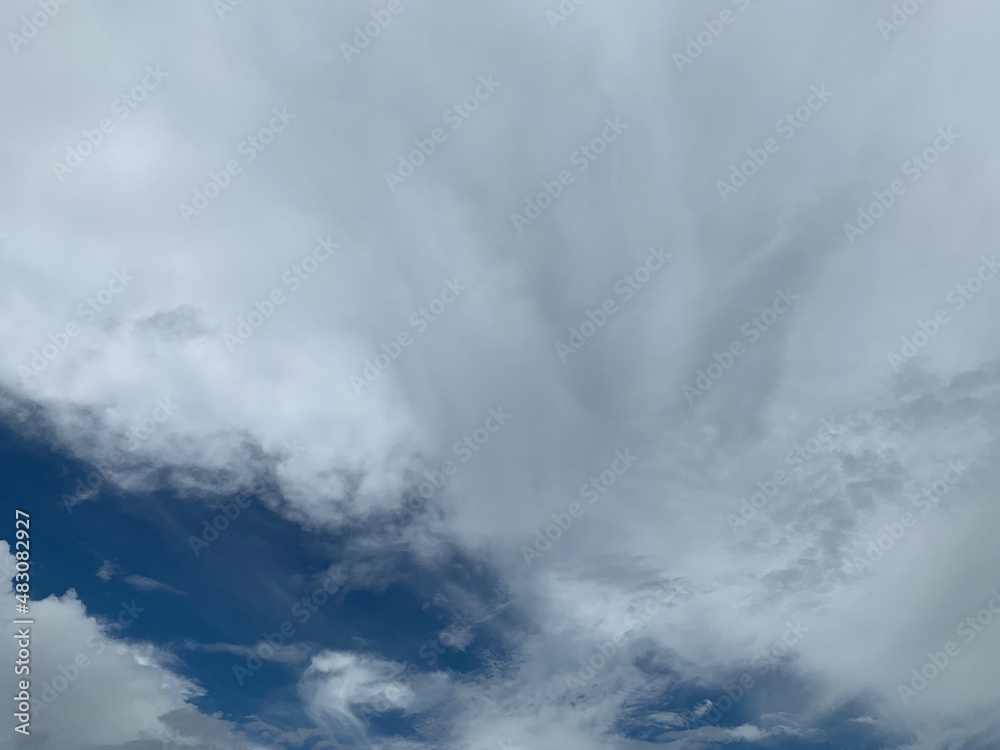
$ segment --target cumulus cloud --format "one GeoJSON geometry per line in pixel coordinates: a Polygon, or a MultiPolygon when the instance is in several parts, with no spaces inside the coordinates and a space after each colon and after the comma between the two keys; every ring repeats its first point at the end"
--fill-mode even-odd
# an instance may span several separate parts
{"type": "MultiPolygon", "coordinates": [[[[495,572],[530,626],[503,636],[513,659],[479,681],[423,675],[419,690],[400,683],[392,660],[348,651],[313,656],[301,683],[312,718],[338,736],[395,735],[362,720],[381,695],[392,711],[477,748],[511,740],[537,746],[624,747],[620,722],[685,717],[747,673],[786,686],[749,691],[737,709],[778,714],[793,704],[797,731],[827,729],[841,707],[861,699],[878,730],[913,748],[979,741],[995,728],[997,632],[986,630],[907,705],[896,688],[991,597],[997,486],[999,282],[986,280],[996,251],[997,161],[996,8],[925,4],[902,26],[886,33],[893,2],[735,2],[686,7],[643,1],[624,6],[591,0],[557,25],[534,5],[409,4],[349,62],[340,46],[382,6],[237,7],[221,21],[211,7],[149,6],[138,32],[124,3],[71,7],[12,59],[3,89],[19,122],[0,150],[10,167],[0,198],[9,213],[0,286],[0,369],[5,411],[82,460],[115,466],[102,485],[208,496],[257,487],[273,507],[311,528],[356,530],[346,554],[365,560],[379,585],[403,575],[387,558],[401,547],[433,568],[454,548],[495,572]],[[116,129],[62,181],[49,166],[106,116],[116,129]],[[89,55],[95,27],[116,46],[117,64],[68,74],[59,54],[89,55]],[[616,652],[576,699],[566,696],[565,678],[617,636],[616,652]],[[109,104],[145,79],[150,64],[170,73],[124,121],[109,104]],[[855,562],[906,511],[917,520],[868,568],[855,562]],[[446,136],[400,185],[385,179],[440,127],[446,136]],[[943,479],[951,461],[968,468],[926,515],[914,499],[943,479]],[[572,178],[528,225],[510,219],[528,208],[565,169],[572,178]],[[645,621],[642,608],[665,580],[685,589],[645,621]],[[724,10],[732,19],[697,56],[685,51],[724,10]],[[265,126],[276,131],[260,151],[246,143],[265,126]],[[862,212],[894,198],[861,234],[862,212]],[[690,705],[662,705],[662,695],[684,689],[690,705]],[[625,472],[612,470],[618,450],[638,457],[625,472]],[[658,268],[645,264],[661,244],[672,255],[658,268]],[[292,461],[281,447],[296,439],[308,448],[292,461]],[[217,195],[191,215],[196,190],[217,195]],[[784,632],[800,621],[805,632],[790,646],[784,632]],[[476,92],[489,75],[499,84],[487,97],[476,92]],[[839,428],[820,439],[824,419],[839,428]]],[[[170,672],[125,653],[115,658],[145,706],[121,729],[84,724],[89,705],[59,731],[119,744],[165,727],[160,717],[184,708],[197,687],[180,679],[155,695],[144,681],[170,672]]],[[[785,730],[764,724],[685,729],[679,747],[762,739],[785,730]]],[[[99,633],[70,593],[47,604],[86,636],[99,633]]],[[[475,632],[455,631],[455,647],[468,647],[475,632]]]]}
{"type": "MultiPolygon", "coordinates": [[[[205,693],[200,686],[172,670],[176,657],[153,645],[119,636],[122,624],[102,623],[89,614],[73,589],[62,595],[31,602],[31,634],[30,679],[32,700],[32,719],[29,736],[16,736],[21,747],[43,750],[72,747],[84,750],[161,750],[176,742],[176,746],[233,749],[271,750],[268,745],[255,742],[231,722],[198,712],[192,701],[205,693]]],[[[12,584],[7,577],[0,589],[0,608],[13,613],[15,602],[12,584]]],[[[121,619],[129,623],[142,616],[141,605],[123,601],[121,619]]],[[[14,639],[6,638],[0,645],[0,654],[8,665],[17,659],[14,639]]],[[[15,562],[7,541],[0,541],[0,566],[9,571],[15,562]]],[[[14,716],[6,711],[1,726],[6,737],[14,737],[14,716]]]]}

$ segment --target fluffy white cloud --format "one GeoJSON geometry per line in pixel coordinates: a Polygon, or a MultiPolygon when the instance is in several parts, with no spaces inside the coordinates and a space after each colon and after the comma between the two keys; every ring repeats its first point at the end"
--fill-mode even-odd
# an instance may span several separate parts
{"type": "MultiPolygon", "coordinates": [[[[33,706],[28,736],[14,735],[14,716],[6,710],[0,728],[6,737],[17,737],[18,745],[35,750],[53,750],[70,747],[85,750],[163,750],[176,747],[268,750],[265,746],[253,742],[229,721],[200,713],[190,702],[204,693],[200,687],[172,670],[177,658],[151,644],[116,637],[122,623],[129,623],[142,616],[142,605],[132,600],[123,603],[117,621],[101,622],[88,614],[84,605],[72,589],[61,596],[31,602],[30,649],[30,691],[33,706]]],[[[0,570],[6,571],[0,589],[0,606],[6,613],[16,610],[10,575],[15,561],[7,541],[0,541],[0,570]]],[[[18,659],[15,640],[9,637],[0,642],[0,658],[10,666],[18,659]]]]}
{"type": "Polygon", "coordinates": [[[368,718],[398,711],[408,715],[440,707],[448,693],[448,681],[444,674],[421,674],[410,665],[393,662],[379,657],[348,652],[325,651],[313,657],[302,677],[300,688],[308,711],[318,724],[326,726],[339,741],[356,742],[365,737],[368,718]]]}
{"type": "MultiPolygon", "coordinates": [[[[244,486],[273,471],[293,518],[330,525],[399,509],[429,481],[443,483],[400,535],[418,553],[434,558],[450,542],[494,567],[539,633],[509,635],[518,668],[478,691],[458,693],[450,730],[462,736],[590,744],[627,708],[618,695],[641,694],[647,677],[630,660],[648,651],[669,662],[670,678],[717,688],[735,678],[798,617],[808,631],[792,648],[816,695],[799,720],[818,720],[845,699],[869,695],[884,729],[917,727],[932,744],[959,725],[968,737],[992,721],[985,708],[1000,697],[987,667],[1000,645],[1000,631],[984,630],[928,689],[904,707],[895,687],[989,598],[997,555],[991,534],[996,477],[999,286],[967,282],[995,252],[999,105],[993,96],[998,10],[928,4],[885,40],[892,2],[732,3],[733,22],[682,71],[672,56],[705,30],[703,10],[642,1],[625,7],[593,0],[554,28],[536,5],[410,4],[349,64],[340,52],[370,9],[242,5],[220,22],[211,9],[148,8],[142,32],[116,15],[119,5],[70,7],[13,60],[2,90],[22,124],[0,149],[12,167],[0,187],[10,220],[0,292],[0,380],[18,403],[40,405],[59,442],[82,457],[120,467],[116,480],[129,488],[150,487],[169,465],[174,486],[193,493],[244,486]],[[594,700],[571,705],[549,687],[609,637],[627,631],[635,602],[660,580],[681,580],[690,593],[661,611],[594,682],[594,700]],[[105,104],[142,81],[146,64],[160,64],[170,76],[62,183],[47,166],[111,111],[105,104]],[[854,558],[941,476],[953,459],[969,464],[968,475],[870,570],[855,571],[854,558]],[[114,42],[121,62],[112,72],[87,65],[67,77],[59,53],[84,60],[99,39],[68,23],[73,13],[114,42]],[[509,217],[566,168],[575,179],[521,234],[509,217]],[[185,221],[177,207],[234,158],[242,168],[201,213],[185,221]],[[391,192],[384,175],[440,126],[448,138],[391,192]],[[726,518],[780,469],[790,482],[734,532],[726,518]],[[779,146],[736,193],[720,197],[718,184],[771,137],[779,146]],[[531,567],[521,550],[577,502],[584,509],[531,567]],[[593,505],[580,491],[628,448],[639,458],[593,505]],[[564,363],[556,351],[609,297],[618,308],[564,363]],[[898,178],[906,188],[861,237],[844,229],[898,178]],[[448,114],[490,74],[501,85],[452,131],[448,114]],[[273,107],[295,116],[251,162],[243,141],[273,121],[273,107]],[[683,390],[725,358],[733,341],[745,348],[691,405],[683,390]],[[601,133],[609,116],[629,126],[592,161],[575,152],[601,133]],[[913,162],[950,127],[959,137],[924,170],[913,162]],[[662,244],[673,256],[639,287],[648,247],[662,244]],[[240,322],[273,304],[273,312],[244,342],[230,345],[240,322]],[[382,354],[389,365],[359,395],[350,381],[382,354]],[[822,85],[833,95],[806,117],[795,112],[822,85]],[[765,312],[781,290],[794,303],[771,324],[765,312]],[[844,430],[810,449],[824,418],[844,430]],[[454,280],[469,287],[445,305],[442,290],[454,280]],[[887,354],[920,353],[896,372],[887,354]],[[341,245],[321,261],[317,237],[341,245]],[[490,408],[512,416],[490,432],[490,408]],[[293,439],[307,448],[293,460],[282,449],[293,439]],[[37,349],[45,368],[23,379],[37,349]],[[391,359],[401,330],[413,341],[391,359]],[[115,293],[122,268],[135,279],[115,293]],[[66,345],[49,364],[42,349],[66,345]]],[[[313,663],[315,716],[360,730],[355,707],[390,677],[359,655],[313,663]]],[[[356,541],[358,555],[377,556],[395,527],[356,541]]]]}

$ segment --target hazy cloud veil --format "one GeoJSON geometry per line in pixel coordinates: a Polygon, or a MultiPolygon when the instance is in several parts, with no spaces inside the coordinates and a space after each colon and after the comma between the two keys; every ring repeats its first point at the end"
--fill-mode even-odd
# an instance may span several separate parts
{"type": "MultiPolygon", "coordinates": [[[[735,0],[677,3],[582,0],[499,3],[415,0],[280,3],[16,1],[0,12],[6,38],[0,215],[0,414],[23,437],[105,471],[70,504],[77,514],[113,494],[168,491],[189,504],[215,500],[255,490],[276,517],[332,540],[322,565],[343,567],[349,583],[328,593],[337,603],[430,578],[461,621],[424,651],[381,652],[362,631],[350,644],[289,635],[264,658],[292,675],[297,727],[260,717],[262,698],[215,708],[212,685],[183,671],[189,653],[255,656],[251,649],[126,638],[95,619],[70,583],[38,603],[38,675],[88,655],[92,690],[70,690],[33,719],[38,731],[15,747],[138,750],[175,742],[178,747],[633,748],[649,742],[680,750],[715,747],[965,749],[998,747],[1000,568],[997,446],[1000,435],[999,103],[995,94],[1000,10],[986,3],[735,0]],[[486,641],[494,644],[473,670],[448,666],[486,641]],[[454,584],[456,559],[469,578],[454,584]]],[[[109,566],[102,575],[145,595],[186,599],[183,584],[109,566]]],[[[280,603],[268,629],[305,627],[292,603],[280,603]]],[[[324,594],[301,611],[327,612],[324,594]]]]}

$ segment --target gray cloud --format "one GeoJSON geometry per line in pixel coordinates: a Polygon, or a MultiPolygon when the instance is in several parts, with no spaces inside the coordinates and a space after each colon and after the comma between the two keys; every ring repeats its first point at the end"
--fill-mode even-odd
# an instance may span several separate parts
{"type": "MultiPolygon", "coordinates": [[[[228,493],[267,479],[271,505],[306,525],[359,529],[350,552],[378,586],[404,574],[385,561],[404,548],[432,567],[456,548],[495,571],[534,627],[508,636],[517,663],[462,691],[446,680],[413,699],[436,731],[472,748],[520,739],[526,745],[626,747],[616,729],[632,694],[654,701],[638,663],[651,653],[672,663],[656,687],[693,683],[718,690],[797,616],[810,627],[790,664],[813,689],[794,726],[812,733],[834,707],[864,696],[879,731],[910,733],[912,750],[981,740],[995,725],[994,641],[984,637],[909,707],[900,704],[895,687],[990,590],[997,436],[998,294],[990,281],[960,306],[948,296],[995,253],[997,184],[996,9],[928,3],[889,33],[893,2],[717,2],[696,7],[589,0],[553,28],[548,5],[401,2],[402,11],[349,62],[341,49],[384,5],[239,5],[220,19],[212,6],[69,4],[25,46],[5,51],[10,74],[0,86],[17,119],[0,149],[7,165],[0,189],[5,215],[0,306],[2,413],[42,413],[45,434],[83,460],[103,461],[161,398],[173,397],[179,409],[131,453],[122,488],[151,490],[166,482],[187,495],[228,493]],[[679,579],[693,592],[649,621],[574,704],[553,685],[610,636],[628,631],[636,600],[654,582],[679,579]],[[954,459],[972,467],[953,493],[862,576],[852,561],[954,459]],[[641,459],[529,568],[520,550],[559,513],[627,446],[641,459]],[[734,533],[725,517],[780,468],[792,481],[734,533]],[[106,118],[115,126],[61,183],[51,168],[106,118]],[[661,243],[672,259],[627,298],[615,288],[661,243]],[[821,450],[790,466],[785,454],[814,436],[823,418],[845,427],[821,450]],[[734,19],[681,71],[674,58],[724,11],[734,19]],[[901,369],[890,359],[941,309],[950,317],[901,369]],[[519,234],[511,218],[548,191],[564,169],[574,178],[519,234]],[[158,66],[170,74],[123,119],[113,106],[158,66]],[[860,237],[846,231],[896,180],[906,187],[860,237]],[[476,90],[481,75],[501,84],[453,129],[448,113],[476,90]],[[435,149],[392,191],[384,175],[405,160],[429,138],[435,149]],[[718,185],[762,148],[768,157],[723,201],[718,185]],[[914,165],[944,127],[961,136],[926,169],[914,165]],[[628,127],[591,160],[581,152],[616,117],[628,127]],[[456,275],[469,287],[438,316],[431,302],[456,275]],[[595,329],[564,363],[555,349],[586,321],[595,329]],[[474,438],[492,408],[514,415],[484,443],[474,438]],[[795,112],[822,85],[834,93],[806,119],[795,112]],[[291,439],[308,447],[294,462],[273,459],[291,439]],[[307,262],[327,235],[340,246],[323,261],[307,262]],[[779,289],[799,297],[768,323],[779,289]],[[379,373],[359,394],[350,380],[365,373],[366,359],[379,373]],[[135,280],[101,296],[123,265],[135,280]],[[609,297],[620,307],[599,325],[593,320],[609,297]],[[436,718],[435,700],[452,700],[447,720],[436,718]],[[420,487],[441,474],[432,495],[420,501],[420,487]],[[295,115],[279,131],[274,108],[295,115]]],[[[761,721],[744,729],[705,728],[675,738],[683,749],[780,735],[790,724],[761,721]]],[[[302,693],[320,723],[354,710],[329,698],[331,669],[314,665],[302,693]]],[[[361,653],[343,663],[367,670],[364,686],[389,679],[361,653]]],[[[17,30],[27,6],[0,12],[2,28],[17,30]]]]}

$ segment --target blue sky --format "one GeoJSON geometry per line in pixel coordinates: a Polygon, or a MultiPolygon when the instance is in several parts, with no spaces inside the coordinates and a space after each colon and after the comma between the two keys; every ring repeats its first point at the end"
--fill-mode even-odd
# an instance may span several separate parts
{"type": "MultiPolygon", "coordinates": [[[[1000,438],[1000,260],[996,8],[905,0],[543,1],[494,4],[405,0],[279,3],[16,0],[0,10],[4,70],[0,184],[0,455],[6,508],[31,514],[32,735],[19,735],[11,712],[0,713],[1,747],[84,750],[509,749],[983,750],[1000,746],[994,663],[1000,658],[997,446],[1000,438]]],[[[0,569],[16,573],[14,518],[0,527],[0,569]]],[[[16,589],[0,586],[0,618],[13,619],[16,589]]],[[[17,659],[15,638],[0,638],[2,663],[17,659]]]]}
{"type": "MultiPolygon", "coordinates": [[[[26,441],[15,431],[4,429],[1,464],[21,508],[32,508],[33,542],[46,553],[33,565],[32,592],[37,598],[58,597],[72,587],[91,615],[122,640],[153,643],[179,656],[178,673],[206,687],[205,695],[192,702],[200,711],[249,723],[252,717],[289,731],[311,724],[297,697],[298,674],[310,655],[326,650],[370,652],[422,672],[443,668],[460,676],[481,670],[490,658],[510,656],[496,629],[517,626],[517,616],[502,611],[485,623],[451,603],[444,592],[454,585],[475,595],[486,595],[497,581],[487,573],[469,571],[470,562],[459,557],[437,569],[423,569],[400,550],[399,568],[408,571],[392,583],[365,581],[363,569],[350,577],[342,565],[343,535],[308,530],[263,507],[260,496],[246,495],[250,501],[230,527],[196,555],[191,542],[219,512],[168,491],[143,494],[109,491],[73,505],[73,487],[93,469],[43,444],[26,441]],[[287,660],[249,661],[251,650],[269,638],[288,647],[287,660]],[[449,633],[470,628],[475,631],[474,641],[453,649],[449,633]],[[322,590],[333,590],[331,598],[313,596],[322,590]],[[321,583],[326,577],[334,581],[325,589],[321,583]]],[[[373,725],[394,733],[413,734],[412,721],[394,711],[370,718],[373,725]]],[[[215,498],[224,505],[234,498],[215,498]]]]}

